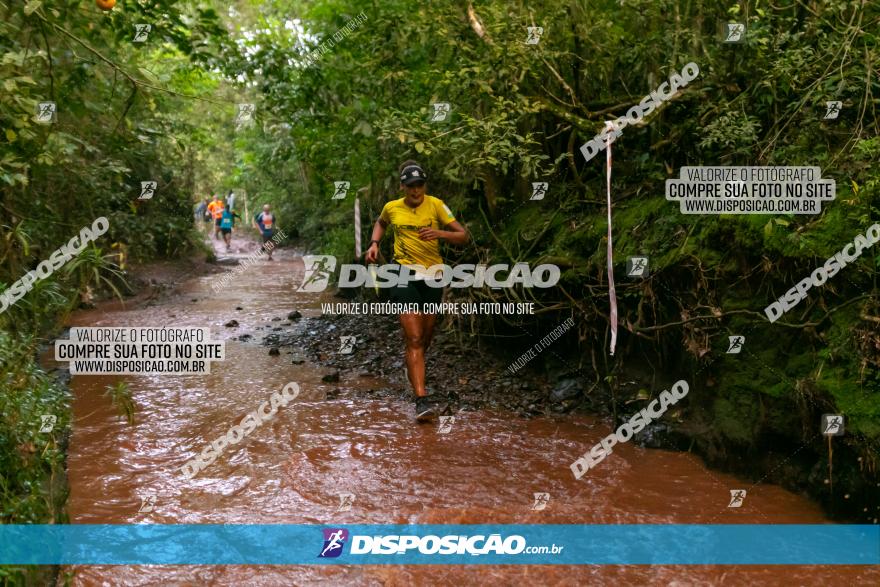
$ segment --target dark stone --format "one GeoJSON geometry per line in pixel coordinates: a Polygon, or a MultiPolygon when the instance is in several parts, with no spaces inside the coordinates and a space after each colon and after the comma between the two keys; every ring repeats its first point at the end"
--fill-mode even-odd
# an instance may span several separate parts
{"type": "Polygon", "coordinates": [[[240,324],[235,320],[231,320],[224,325],[227,327],[236,327],[240,324]]]}
{"type": "Polygon", "coordinates": [[[561,402],[576,397],[582,393],[582,385],[577,379],[566,379],[558,383],[550,393],[550,400],[554,402],[561,402]]]}
{"type": "Polygon", "coordinates": [[[270,348],[268,355],[272,356],[276,356],[280,355],[280,349],[276,347],[270,348]]]}
{"type": "Polygon", "coordinates": [[[280,321],[283,319],[280,317],[274,317],[270,320],[273,321],[280,321]]]}
{"type": "Polygon", "coordinates": [[[322,377],[322,381],[325,382],[337,382],[340,380],[340,376],[339,372],[335,372],[330,374],[329,374],[322,377]]]}
{"type": "Polygon", "coordinates": [[[244,309],[242,308],[244,307],[238,306],[234,309],[237,311],[240,311],[244,309]]]}
{"type": "Polygon", "coordinates": [[[241,341],[246,341],[251,339],[252,337],[252,335],[248,334],[243,334],[238,337],[238,339],[241,341]]]}
{"type": "Polygon", "coordinates": [[[300,312],[298,311],[294,311],[290,313],[289,313],[287,317],[288,320],[293,321],[299,320],[302,316],[300,312]]]}

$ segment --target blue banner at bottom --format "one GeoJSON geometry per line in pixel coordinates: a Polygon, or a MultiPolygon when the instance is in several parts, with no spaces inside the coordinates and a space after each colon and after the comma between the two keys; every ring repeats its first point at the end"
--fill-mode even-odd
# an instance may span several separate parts
{"type": "Polygon", "coordinates": [[[308,564],[430,564],[699,565],[880,565],[880,525],[414,525],[139,525],[0,525],[0,564],[33,565],[59,564],[204,565],[247,564],[297,565],[308,564]]]}

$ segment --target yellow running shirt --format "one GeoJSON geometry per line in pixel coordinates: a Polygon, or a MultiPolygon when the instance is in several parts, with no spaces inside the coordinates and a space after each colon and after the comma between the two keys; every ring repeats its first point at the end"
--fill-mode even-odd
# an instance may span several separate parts
{"type": "Polygon", "coordinates": [[[427,268],[433,265],[444,263],[439,253],[439,240],[425,241],[419,237],[418,231],[422,226],[442,230],[455,219],[448,207],[438,198],[426,194],[421,204],[414,210],[405,204],[405,197],[385,203],[379,218],[390,227],[394,236],[394,260],[401,265],[420,265],[427,268]]]}

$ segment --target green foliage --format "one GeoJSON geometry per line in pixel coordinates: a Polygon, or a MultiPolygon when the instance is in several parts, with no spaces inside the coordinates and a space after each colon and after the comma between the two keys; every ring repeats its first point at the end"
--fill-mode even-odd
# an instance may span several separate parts
{"type": "Polygon", "coordinates": [[[61,510],[65,497],[61,480],[64,475],[64,455],[61,448],[62,440],[69,430],[69,400],[62,388],[38,368],[35,361],[36,341],[32,339],[15,340],[0,330],[0,472],[0,523],[42,523],[63,521],[61,510]],[[51,432],[40,432],[43,415],[57,417],[51,432]]]}
{"type": "MultiPolygon", "coordinates": [[[[0,523],[62,523],[64,494],[62,438],[69,430],[69,404],[60,387],[40,370],[34,358],[43,337],[55,333],[79,304],[95,295],[123,295],[125,274],[106,253],[115,242],[126,246],[134,261],[188,254],[197,240],[192,227],[192,197],[216,179],[216,157],[207,155],[218,142],[219,118],[203,111],[204,99],[230,109],[234,101],[210,99],[221,83],[214,70],[219,55],[230,48],[218,14],[210,2],[125,2],[109,13],[99,11],[92,0],[67,0],[59,2],[2,2],[0,30],[0,292],[8,288],[99,217],[109,218],[110,230],[47,278],[35,282],[31,290],[0,316],[0,523]],[[55,120],[43,125],[36,118],[38,103],[56,102],[55,120]],[[149,43],[132,43],[135,22],[152,24],[149,43]],[[58,419],[51,433],[38,433],[41,414],[54,414],[58,419]],[[156,195],[150,200],[139,200],[142,181],[157,181],[156,195]]],[[[1,581],[43,583],[31,570],[0,568],[1,581]]],[[[124,386],[115,388],[109,395],[130,422],[135,408],[124,386]]]]}
{"type": "Polygon", "coordinates": [[[746,389],[730,386],[733,392],[739,391],[739,395],[732,395],[728,397],[719,397],[714,400],[713,409],[713,424],[717,433],[737,443],[746,444],[753,442],[757,427],[760,423],[758,419],[758,407],[754,398],[746,389]]]}
{"type": "Polygon", "coordinates": [[[110,261],[111,255],[102,255],[97,247],[89,247],[65,265],[63,271],[73,278],[77,290],[82,291],[91,286],[98,288],[105,286],[114,292],[118,298],[123,297],[111,278],[123,280],[124,274],[116,268],[118,266],[110,261]]]}
{"type": "Polygon", "coordinates": [[[753,146],[758,140],[760,128],[760,122],[756,117],[747,115],[743,112],[734,111],[722,114],[705,126],[704,137],[698,145],[705,149],[719,148],[730,155],[743,154],[748,154],[753,146]]]}
{"type": "Polygon", "coordinates": [[[23,268],[36,263],[102,214],[110,219],[111,231],[96,244],[105,247],[114,242],[126,242],[134,259],[177,255],[191,248],[191,203],[200,172],[194,151],[212,140],[199,132],[200,106],[185,95],[197,95],[217,87],[206,72],[190,63],[206,63],[205,50],[212,38],[210,55],[225,39],[214,11],[201,7],[182,8],[174,2],[161,2],[151,6],[130,5],[126,11],[115,10],[94,22],[93,12],[79,11],[75,2],[62,6],[37,8],[31,12],[10,8],[0,28],[0,72],[6,91],[0,93],[0,122],[5,140],[0,143],[0,221],[13,236],[6,239],[0,278],[14,282],[23,268]],[[53,124],[39,124],[34,114],[38,102],[55,101],[58,110],[53,124]],[[131,43],[134,22],[152,22],[152,36],[148,44],[131,43]],[[142,181],[158,182],[154,200],[137,200],[142,181]],[[158,84],[171,92],[154,89],[158,84]]]}
{"type": "Polygon", "coordinates": [[[117,383],[106,386],[105,396],[109,397],[112,403],[117,409],[120,415],[125,418],[129,425],[135,424],[135,414],[137,407],[132,397],[131,392],[127,383],[123,381],[118,381],[117,383]]]}

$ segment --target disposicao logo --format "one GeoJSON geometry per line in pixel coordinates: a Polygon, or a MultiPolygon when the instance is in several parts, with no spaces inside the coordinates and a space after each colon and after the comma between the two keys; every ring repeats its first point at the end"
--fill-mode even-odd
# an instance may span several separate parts
{"type": "MultiPolygon", "coordinates": [[[[434,288],[450,287],[455,288],[475,287],[510,288],[518,284],[528,288],[551,288],[559,282],[561,272],[558,266],[551,264],[542,264],[532,269],[527,263],[516,263],[512,267],[506,264],[485,265],[461,264],[454,267],[442,263],[427,268],[420,265],[405,265],[391,264],[366,266],[357,264],[343,264],[339,266],[339,277],[338,284],[341,288],[370,287],[388,288],[404,286],[416,279],[423,280],[427,286],[434,288]],[[504,273],[503,279],[497,276],[504,273]]],[[[298,292],[320,292],[326,289],[337,266],[337,258],[327,255],[304,255],[305,272],[298,292]]]]}
{"type": "Polygon", "coordinates": [[[330,278],[336,266],[336,257],[327,255],[303,255],[303,259],[305,266],[305,272],[303,280],[298,289],[301,292],[320,292],[325,290],[329,284],[330,278]]]}
{"type": "Polygon", "coordinates": [[[423,536],[409,534],[395,535],[369,535],[349,534],[349,530],[341,528],[328,528],[322,530],[324,535],[323,547],[318,558],[337,558],[343,553],[346,542],[350,539],[348,554],[356,559],[358,555],[460,555],[480,556],[485,555],[557,555],[563,552],[564,545],[538,545],[528,546],[525,537],[514,533],[505,537],[497,533],[486,535],[440,535],[432,534],[423,536]]]}
{"type": "Polygon", "coordinates": [[[349,531],[345,529],[334,528],[323,529],[324,539],[322,551],[318,556],[320,558],[334,558],[338,557],[342,554],[344,545],[349,536],[349,531]]]}

